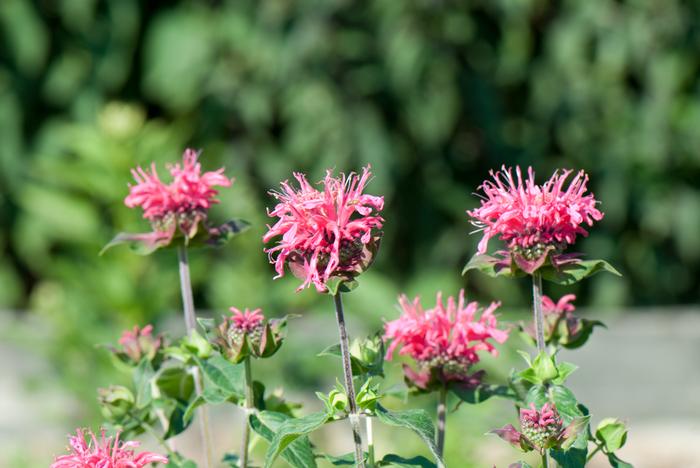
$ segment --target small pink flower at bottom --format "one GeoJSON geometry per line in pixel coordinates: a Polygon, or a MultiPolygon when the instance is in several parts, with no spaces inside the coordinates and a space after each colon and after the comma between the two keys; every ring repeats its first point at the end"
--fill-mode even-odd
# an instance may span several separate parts
{"type": "Polygon", "coordinates": [[[70,454],[58,456],[49,468],[141,468],[152,463],[168,463],[167,457],[153,452],[147,452],[135,453],[134,448],[138,447],[139,443],[135,441],[120,441],[118,432],[114,438],[105,436],[105,432],[103,429],[99,440],[92,431],[86,431],[78,428],[75,435],[69,437],[70,454]]]}
{"type": "Polygon", "coordinates": [[[536,449],[543,450],[557,444],[562,434],[563,428],[562,422],[555,407],[546,402],[538,412],[533,402],[529,408],[520,408],[520,421],[522,433],[536,449]]]}
{"type": "Polygon", "coordinates": [[[399,354],[411,356],[417,364],[419,370],[415,371],[406,366],[404,371],[408,381],[414,386],[420,389],[427,389],[434,384],[442,384],[451,381],[473,384],[475,375],[468,375],[472,365],[480,362],[479,352],[484,351],[497,355],[498,353],[491,341],[502,343],[507,340],[508,332],[497,328],[498,323],[494,313],[499,304],[494,302],[477,317],[479,310],[477,302],[466,303],[463,289],[457,299],[449,296],[445,305],[441,293],[437,293],[436,306],[424,311],[418,296],[411,303],[404,294],[398,299],[403,313],[399,318],[385,324],[384,340],[391,342],[387,348],[386,359],[391,360],[396,349],[400,348],[399,354]]]}

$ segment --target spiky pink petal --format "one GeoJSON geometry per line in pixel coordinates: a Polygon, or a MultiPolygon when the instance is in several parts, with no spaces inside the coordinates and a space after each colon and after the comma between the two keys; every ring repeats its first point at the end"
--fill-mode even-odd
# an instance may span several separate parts
{"type": "Polygon", "coordinates": [[[486,253],[489,239],[498,236],[512,250],[517,247],[527,250],[536,246],[565,245],[573,244],[579,234],[585,236],[589,233],[581,226],[585,223],[589,226],[603,218],[604,214],[596,208],[597,202],[593,194],[586,194],[588,178],[584,171],[579,171],[565,189],[566,180],[574,172],[570,170],[557,171],[541,186],[536,184],[534,171],[529,167],[527,179],[523,180],[520,167],[515,168],[515,178],[511,169],[503,166],[501,172],[490,171],[493,180],[486,180],[480,187],[483,193],[480,207],[467,212],[473,223],[483,235],[478,247],[478,253],[486,253]]]}
{"type": "Polygon", "coordinates": [[[119,441],[119,432],[114,438],[106,436],[103,429],[99,440],[91,430],[76,429],[76,435],[69,436],[69,454],[56,457],[50,468],[141,468],[152,463],[168,463],[167,457],[153,452],[147,452],[135,453],[134,449],[140,445],[135,441],[119,441]]]}

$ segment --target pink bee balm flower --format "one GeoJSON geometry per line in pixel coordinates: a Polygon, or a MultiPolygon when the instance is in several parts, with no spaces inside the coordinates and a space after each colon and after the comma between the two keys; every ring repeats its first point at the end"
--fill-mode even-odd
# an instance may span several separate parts
{"type": "Polygon", "coordinates": [[[229,318],[225,317],[217,329],[217,335],[214,341],[223,355],[232,362],[238,363],[249,357],[263,358],[271,356],[281,347],[284,337],[283,329],[287,319],[267,321],[259,308],[252,310],[246,309],[242,311],[235,307],[230,307],[232,314],[229,318]]]}
{"type": "Polygon", "coordinates": [[[233,314],[231,318],[234,328],[242,333],[249,333],[259,328],[263,324],[264,316],[260,308],[251,311],[247,308],[243,312],[233,306],[229,309],[233,314]]]}
{"type": "Polygon", "coordinates": [[[541,450],[548,448],[556,444],[562,433],[563,427],[562,422],[555,407],[546,402],[539,411],[535,407],[534,403],[530,403],[530,408],[520,408],[520,421],[522,433],[533,446],[541,450]]]}
{"type": "Polygon", "coordinates": [[[294,274],[304,279],[298,291],[313,283],[318,291],[326,291],[326,282],[333,276],[352,278],[368,267],[374,252],[383,220],[378,214],[383,208],[383,197],[368,195],[362,193],[371,176],[368,165],[360,175],[352,173],[334,178],[330,169],[322,182],[322,190],[318,190],[309,184],[304,174],[294,173],[300,188],[293,188],[288,181],[282,182],[280,192],[269,192],[279,201],[274,209],[268,212],[270,217],[277,217],[278,221],[272,227],[268,226],[268,231],[263,238],[264,243],[270,242],[273,238],[280,237],[276,246],[265,249],[278,274],[275,278],[283,277],[285,263],[289,265],[294,274]]]}
{"type": "Polygon", "coordinates": [[[411,356],[418,364],[419,372],[405,367],[405,372],[410,381],[420,388],[426,389],[431,381],[436,378],[440,381],[457,381],[468,382],[472,380],[468,374],[471,366],[480,360],[478,352],[485,351],[495,355],[499,354],[490,340],[500,343],[507,341],[508,332],[497,328],[497,320],[493,312],[501,305],[493,302],[477,319],[478,307],[477,302],[465,303],[464,290],[460,290],[458,298],[448,297],[446,305],[442,299],[442,294],[438,292],[435,307],[424,311],[418,296],[411,303],[404,294],[398,299],[403,314],[397,319],[385,324],[384,341],[391,341],[386,354],[386,359],[391,360],[396,349],[400,347],[399,354],[411,356]]]}
{"type": "Polygon", "coordinates": [[[114,439],[105,436],[104,429],[99,440],[92,431],[87,431],[87,438],[84,430],[78,429],[75,436],[69,436],[70,449],[71,453],[66,455],[58,456],[52,464],[50,468],[141,468],[152,463],[168,463],[167,457],[151,452],[143,452],[136,454],[133,449],[139,446],[139,442],[133,441],[124,442],[119,440],[119,433],[114,439]]]}
{"type": "Polygon", "coordinates": [[[190,148],[184,151],[182,164],[167,165],[173,181],[167,185],[159,179],[155,166],[151,166],[150,172],[139,167],[131,171],[137,184],[129,186],[129,194],[124,201],[129,208],[140,207],[144,210],[144,218],[150,220],[156,232],[173,233],[177,226],[188,238],[193,236],[199,222],[206,219],[208,209],[219,200],[215,198],[218,193],[214,186],[229,187],[232,181],[223,175],[223,168],[213,172],[202,173],[201,165],[198,161],[199,154],[190,148]]]}
{"type": "Polygon", "coordinates": [[[569,245],[575,243],[578,234],[585,236],[588,234],[583,224],[590,226],[605,216],[596,207],[597,201],[592,194],[586,194],[588,178],[584,171],[579,171],[565,189],[564,185],[568,177],[572,174],[572,170],[556,171],[549,180],[542,185],[536,185],[534,171],[528,167],[528,178],[523,180],[520,168],[516,166],[516,178],[513,177],[512,170],[503,166],[500,172],[490,172],[494,181],[487,180],[480,187],[484,194],[480,207],[467,212],[475,226],[484,234],[478,246],[478,254],[486,253],[489,239],[498,236],[515,255],[516,261],[521,257],[524,261],[537,262],[532,271],[540,266],[550,251],[560,253],[569,245]]]}
{"type": "Polygon", "coordinates": [[[123,353],[131,359],[134,363],[138,363],[142,357],[146,356],[150,359],[154,358],[162,343],[162,338],[160,335],[156,337],[152,336],[153,326],[149,324],[142,328],[134,326],[132,330],[125,330],[120,338],[118,342],[122,347],[123,353]]]}

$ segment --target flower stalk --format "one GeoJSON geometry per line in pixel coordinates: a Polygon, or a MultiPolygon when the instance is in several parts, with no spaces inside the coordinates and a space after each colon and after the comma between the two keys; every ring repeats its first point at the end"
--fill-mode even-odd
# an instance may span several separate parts
{"type": "Polygon", "coordinates": [[[444,452],[445,437],[446,425],[446,411],[447,389],[446,383],[439,390],[437,410],[437,438],[436,442],[438,453],[442,458],[444,452]]]}
{"type": "Polygon", "coordinates": [[[339,332],[340,344],[343,366],[345,386],[349,404],[349,418],[353,434],[355,461],[357,467],[361,468],[365,467],[359,419],[352,373],[351,362],[347,333],[344,316],[341,293],[337,292],[334,296],[336,318],[339,332]]]}
{"type": "Polygon", "coordinates": [[[241,468],[247,468],[249,455],[248,452],[250,436],[250,427],[248,419],[250,411],[254,406],[254,397],[251,367],[251,361],[250,357],[246,357],[244,361],[245,377],[245,392],[244,423],[242,439],[241,454],[241,460],[240,464],[241,468]]]}
{"type": "Polygon", "coordinates": [[[544,322],[544,318],[542,308],[542,279],[541,274],[538,270],[532,273],[533,287],[533,310],[536,338],[538,353],[541,353],[545,351],[544,322]]]}
{"type": "Polygon", "coordinates": [[[375,468],[375,456],[374,445],[373,428],[373,424],[372,417],[368,416],[366,418],[366,427],[368,454],[368,468],[375,468]]]}
{"type": "MultiPolygon", "coordinates": [[[[178,254],[180,281],[184,313],[184,318],[188,337],[195,331],[196,324],[194,304],[186,244],[183,244],[178,247],[178,254]]],[[[213,453],[208,410],[204,404],[198,409],[200,418],[199,423],[204,454],[204,467],[209,468],[212,466],[213,453]]],[[[195,391],[198,396],[202,393],[202,380],[197,367],[193,367],[189,370],[192,373],[195,387],[195,391]]]]}

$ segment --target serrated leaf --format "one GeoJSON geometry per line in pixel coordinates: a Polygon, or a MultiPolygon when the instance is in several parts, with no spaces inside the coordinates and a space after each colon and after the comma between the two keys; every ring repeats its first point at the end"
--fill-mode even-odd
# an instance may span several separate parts
{"type": "Polygon", "coordinates": [[[401,411],[390,411],[378,404],[375,413],[378,419],[385,424],[398,427],[404,427],[409,429],[416,433],[427,446],[433,455],[439,463],[444,465],[442,458],[439,454],[435,442],[435,430],[431,418],[426,411],[413,409],[401,411]]]}
{"type": "Polygon", "coordinates": [[[628,431],[626,425],[621,421],[615,418],[604,418],[598,425],[595,432],[596,438],[604,444],[607,453],[611,453],[616,451],[621,448],[625,444],[628,431]]]}
{"type": "Polygon", "coordinates": [[[301,418],[295,418],[289,419],[280,425],[274,437],[271,442],[266,455],[265,464],[265,468],[270,468],[275,459],[292,443],[300,437],[304,436],[316,430],[324,425],[331,418],[326,411],[313,413],[301,418]]]}
{"type": "Polygon", "coordinates": [[[576,283],[599,272],[606,271],[618,276],[622,276],[614,267],[604,260],[596,259],[598,260],[581,260],[564,264],[555,269],[552,265],[543,267],[539,270],[542,274],[542,278],[560,285],[571,285],[576,283]]]}
{"type": "Polygon", "coordinates": [[[476,270],[492,278],[501,277],[512,278],[524,276],[523,272],[517,268],[513,268],[508,259],[498,259],[498,258],[483,254],[475,254],[469,261],[462,270],[462,275],[463,275],[472,270],[476,270]]]}
{"type": "Polygon", "coordinates": [[[233,364],[220,355],[216,354],[206,360],[197,359],[198,364],[203,374],[205,382],[205,388],[212,386],[219,389],[227,394],[227,397],[243,398],[245,393],[245,373],[243,364],[233,364]]]}
{"type": "Polygon", "coordinates": [[[406,468],[411,468],[415,467],[424,468],[436,468],[436,464],[422,456],[417,456],[410,458],[406,458],[393,454],[387,454],[376,464],[379,466],[384,466],[406,468]]]}
{"type": "MultiPolygon", "coordinates": [[[[290,443],[288,447],[281,452],[281,457],[293,467],[298,468],[316,468],[316,462],[308,437],[302,436],[290,443]]],[[[275,433],[284,422],[291,418],[285,414],[267,411],[262,411],[257,414],[251,414],[249,417],[249,424],[253,430],[268,442],[272,442],[275,436],[275,433]]]]}

